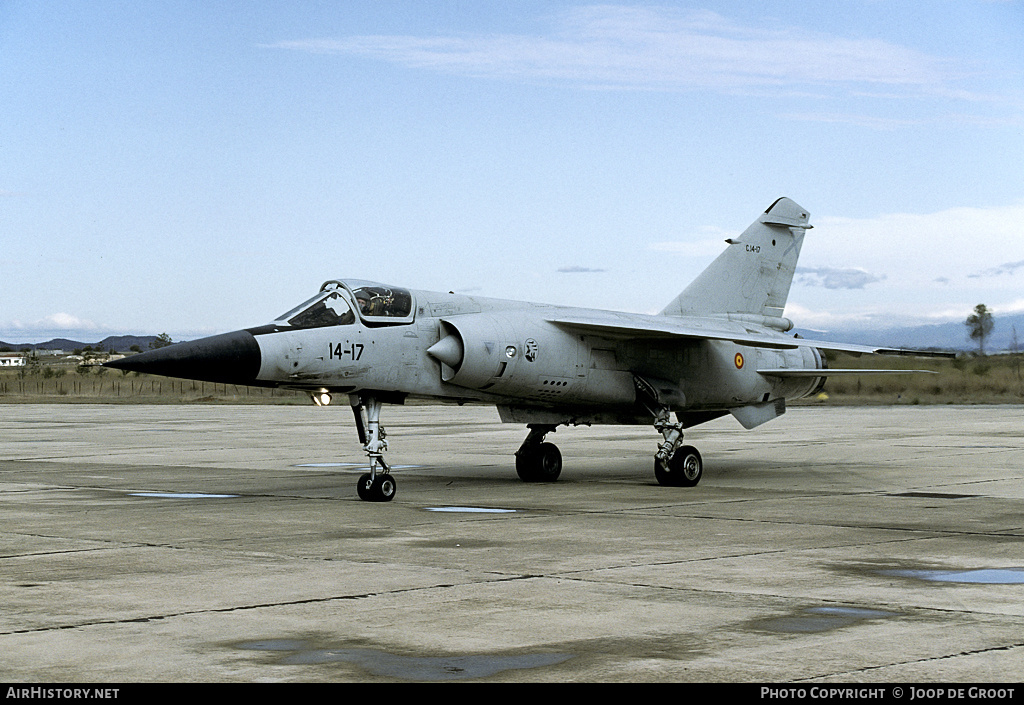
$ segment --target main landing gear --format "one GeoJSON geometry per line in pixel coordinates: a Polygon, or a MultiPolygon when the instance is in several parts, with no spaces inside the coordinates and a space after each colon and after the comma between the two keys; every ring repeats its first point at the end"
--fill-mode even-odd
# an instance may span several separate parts
{"type": "Polygon", "coordinates": [[[548,432],[555,432],[556,427],[552,425],[536,424],[527,425],[530,430],[529,434],[515,454],[517,475],[525,482],[555,482],[561,473],[562,461],[560,452],[555,444],[543,442],[548,432]]]}
{"type": "MultiPolygon", "coordinates": [[[[673,422],[668,408],[663,408],[655,414],[654,428],[665,437],[656,452],[654,468],[656,480],[663,486],[692,487],[698,485],[703,473],[702,457],[695,447],[683,445],[683,424],[677,421],[673,422]]],[[[547,434],[555,431],[557,426],[544,424],[529,424],[530,433],[515,454],[517,475],[525,482],[555,482],[560,475],[562,464],[561,454],[555,445],[544,441],[547,434]]]]}
{"type": "Polygon", "coordinates": [[[660,444],[656,454],[654,472],[657,480],[662,486],[692,487],[698,484],[702,476],[703,470],[702,459],[695,447],[683,445],[683,427],[681,423],[671,421],[670,413],[667,408],[662,408],[656,415],[654,426],[664,437],[664,442],[660,444]]]}
{"type": "Polygon", "coordinates": [[[396,492],[396,482],[390,474],[390,468],[383,458],[383,453],[387,448],[386,434],[379,422],[382,402],[372,396],[363,397],[351,394],[350,401],[355,418],[359,439],[370,461],[370,472],[361,476],[357,484],[357,492],[360,499],[367,501],[384,502],[392,500],[396,492]]]}

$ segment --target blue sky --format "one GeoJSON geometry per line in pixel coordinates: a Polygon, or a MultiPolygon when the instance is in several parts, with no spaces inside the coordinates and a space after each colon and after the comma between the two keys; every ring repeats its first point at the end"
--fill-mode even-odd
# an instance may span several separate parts
{"type": "Polygon", "coordinates": [[[833,330],[962,319],[981,301],[1000,314],[1024,312],[1024,3],[1007,0],[872,0],[588,4],[569,2],[74,2],[0,1],[0,341],[31,342],[62,336],[94,341],[111,334],[168,332],[177,340],[264,323],[315,292],[324,280],[351,276],[418,288],[648,313],[657,312],[778,196],[788,195],[812,213],[812,223],[786,313],[803,327],[833,330]]]}

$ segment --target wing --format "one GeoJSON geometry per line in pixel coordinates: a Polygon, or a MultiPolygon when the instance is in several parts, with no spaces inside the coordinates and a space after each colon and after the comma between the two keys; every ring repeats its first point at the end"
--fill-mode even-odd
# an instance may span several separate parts
{"type": "MultiPolygon", "coordinates": [[[[801,347],[809,347],[858,355],[865,354],[902,355],[930,357],[955,358],[955,353],[945,352],[912,350],[829,342],[788,336],[781,333],[751,330],[742,324],[725,319],[703,318],[673,318],[662,316],[649,316],[621,314],[586,316],[559,316],[548,320],[551,324],[579,333],[619,339],[674,339],[723,340],[746,346],[780,349],[793,349],[801,347]]],[[[819,377],[822,371],[817,369],[819,377]]]]}

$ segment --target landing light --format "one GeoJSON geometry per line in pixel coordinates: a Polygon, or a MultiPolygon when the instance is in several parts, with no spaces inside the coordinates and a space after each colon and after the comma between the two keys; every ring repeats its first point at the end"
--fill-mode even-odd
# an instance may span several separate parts
{"type": "Polygon", "coordinates": [[[311,392],[310,395],[314,403],[318,406],[327,406],[331,403],[332,397],[328,392],[324,391],[322,392],[311,392]]]}

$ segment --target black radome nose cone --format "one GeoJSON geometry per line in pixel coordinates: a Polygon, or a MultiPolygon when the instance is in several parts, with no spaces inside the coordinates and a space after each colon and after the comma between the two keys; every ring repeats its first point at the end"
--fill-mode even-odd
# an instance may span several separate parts
{"type": "Polygon", "coordinates": [[[194,380],[231,384],[250,384],[255,381],[261,365],[260,349],[253,334],[242,330],[180,343],[134,355],[104,364],[104,366],[116,369],[194,380]]]}

